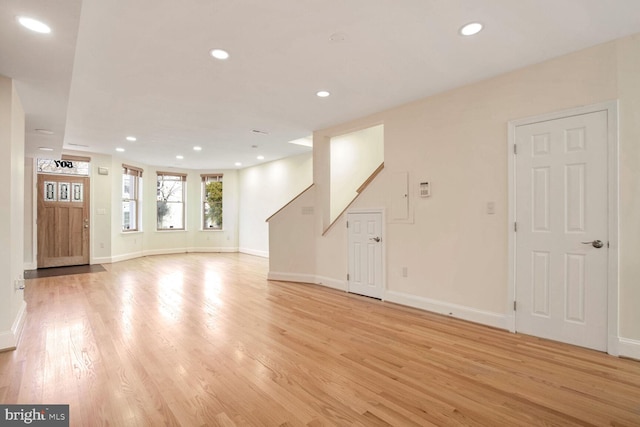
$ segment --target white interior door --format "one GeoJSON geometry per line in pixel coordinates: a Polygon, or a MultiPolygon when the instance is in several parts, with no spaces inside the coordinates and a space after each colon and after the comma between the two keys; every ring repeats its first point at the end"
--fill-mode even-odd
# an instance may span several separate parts
{"type": "Polygon", "coordinates": [[[607,111],[601,111],[515,127],[515,139],[517,144],[516,167],[516,303],[516,331],[604,351],[607,349],[608,205],[607,161],[608,147],[607,111]]]}
{"type": "Polygon", "coordinates": [[[348,291],[354,293],[380,299],[383,291],[382,264],[382,213],[349,213],[347,217],[348,227],[348,248],[349,253],[348,268],[348,291]]]}

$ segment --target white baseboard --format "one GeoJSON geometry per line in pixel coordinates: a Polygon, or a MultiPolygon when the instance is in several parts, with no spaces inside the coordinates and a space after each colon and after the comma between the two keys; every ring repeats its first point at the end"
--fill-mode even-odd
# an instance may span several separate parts
{"type": "Polygon", "coordinates": [[[315,284],[321,285],[346,292],[347,290],[347,282],[343,280],[340,280],[322,276],[315,276],[315,284]]]}
{"type": "Polygon", "coordinates": [[[269,252],[267,251],[263,251],[246,248],[239,248],[238,252],[251,255],[267,258],[269,258],[269,252]]]}
{"type": "Polygon", "coordinates": [[[619,356],[626,357],[638,360],[640,360],[640,341],[620,337],[618,345],[619,356]]]}
{"type": "Polygon", "coordinates": [[[234,253],[238,252],[238,247],[192,247],[185,250],[189,253],[234,253]]]}
{"type": "Polygon", "coordinates": [[[25,270],[36,270],[37,268],[37,262],[25,262],[23,268],[25,270]]]}
{"type": "Polygon", "coordinates": [[[385,291],[383,299],[386,301],[421,309],[428,311],[437,313],[468,321],[507,330],[508,328],[508,315],[485,311],[469,307],[430,299],[394,291],[385,291]]]}
{"type": "Polygon", "coordinates": [[[268,274],[268,280],[282,281],[302,283],[306,283],[315,284],[315,275],[309,274],[293,273],[289,273],[271,272],[271,270],[268,274]]]}
{"type": "Polygon", "coordinates": [[[10,331],[0,332],[0,351],[12,350],[16,348],[20,339],[23,329],[26,318],[26,312],[27,305],[25,301],[22,301],[19,309],[10,331]]]}
{"type": "Polygon", "coordinates": [[[142,251],[138,251],[136,252],[131,253],[116,255],[111,257],[111,262],[115,263],[118,262],[134,259],[139,258],[144,256],[142,251]]]}
{"type": "Polygon", "coordinates": [[[161,249],[149,250],[145,250],[142,252],[143,256],[163,255],[178,254],[182,254],[187,253],[187,248],[171,248],[169,249],[161,249]]]}
{"type": "Polygon", "coordinates": [[[112,257],[93,257],[90,259],[90,263],[91,265],[98,264],[109,264],[113,262],[113,261],[112,257]]]}
{"type": "Polygon", "coordinates": [[[316,276],[312,274],[275,272],[271,271],[268,274],[268,280],[286,281],[289,282],[306,283],[319,285],[343,291],[347,291],[347,282],[321,276],[316,276]]]}

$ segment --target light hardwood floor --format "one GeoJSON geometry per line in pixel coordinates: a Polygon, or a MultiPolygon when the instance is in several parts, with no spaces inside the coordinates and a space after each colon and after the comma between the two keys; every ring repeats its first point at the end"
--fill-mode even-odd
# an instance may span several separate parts
{"type": "Polygon", "coordinates": [[[18,350],[0,354],[0,403],[69,403],[72,426],[249,425],[291,426],[350,425],[472,425],[497,426],[548,425],[640,425],[640,362],[612,357],[602,353],[515,334],[312,285],[266,281],[267,260],[240,254],[192,254],[149,257],[108,265],[105,272],[28,280],[25,294],[28,304],[28,317],[18,350]]]}

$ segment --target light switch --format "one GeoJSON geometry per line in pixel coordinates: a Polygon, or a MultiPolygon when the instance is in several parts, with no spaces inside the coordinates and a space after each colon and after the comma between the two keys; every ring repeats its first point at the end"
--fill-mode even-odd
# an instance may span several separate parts
{"type": "Polygon", "coordinates": [[[486,206],[486,210],[487,214],[495,214],[495,202],[488,202],[486,206]]]}

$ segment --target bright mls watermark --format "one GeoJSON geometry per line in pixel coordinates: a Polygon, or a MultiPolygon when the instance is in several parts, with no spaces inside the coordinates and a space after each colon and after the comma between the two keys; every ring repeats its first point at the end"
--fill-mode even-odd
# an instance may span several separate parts
{"type": "Polygon", "coordinates": [[[69,427],[69,405],[27,405],[22,404],[18,405],[0,405],[0,427],[9,426],[16,426],[33,425],[41,427],[69,427]]]}

